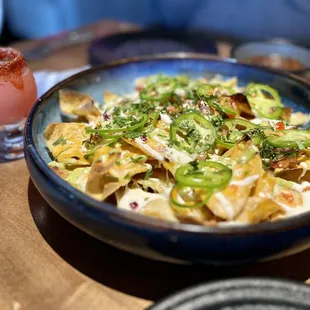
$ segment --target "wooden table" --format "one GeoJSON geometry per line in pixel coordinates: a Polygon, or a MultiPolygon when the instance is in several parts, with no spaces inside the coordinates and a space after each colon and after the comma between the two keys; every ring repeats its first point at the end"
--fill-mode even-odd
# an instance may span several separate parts
{"type": "MultiPolygon", "coordinates": [[[[8,163],[0,163],[0,310],[50,310],[78,309],[136,310],[143,309],[170,293],[189,285],[213,279],[249,276],[266,276],[281,277],[304,281],[310,277],[310,251],[272,262],[234,267],[198,267],[180,266],[151,261],[131,255],[110,247],[80,231],[62,218],[44,201],[30,180],[24,159],[8,163]]],[[[60,51],[43,61],[29,64],[34,69],[62,69],[86,65],[86,45],[60,51]]],[[[220,54],[226,57],[229,53],[229,45],[221,43],[220,54]]],[[[25,42],[17,45],[21,49],[36,43],[34,42],[25,42]]]]}

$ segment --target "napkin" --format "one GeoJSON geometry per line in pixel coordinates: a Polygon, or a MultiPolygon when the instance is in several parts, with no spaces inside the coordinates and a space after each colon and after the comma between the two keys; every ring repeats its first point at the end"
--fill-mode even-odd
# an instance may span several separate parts
{"type": "Polygon", "coordinates": [[[90,66],[89,67],[88,65],[83,67],[60,71],[38,71],[34,72],[34,76],[37,86],[38,97],[40,97],[48,90],[59,82],[79,72],[89,68],[90,66]]]}

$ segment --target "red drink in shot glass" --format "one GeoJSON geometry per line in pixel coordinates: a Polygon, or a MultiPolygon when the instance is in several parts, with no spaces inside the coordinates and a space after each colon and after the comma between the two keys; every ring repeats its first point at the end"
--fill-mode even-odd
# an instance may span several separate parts
{"type": "Polygon", "coordinates": [[[24,156],[23,149],[23,129],[24,121],[37,98],[37,89],[33,74],[27,65],[22,54],[18,51],[12,48],[0,48],[0,159],[5,160],[13,160],[24,156]]]}

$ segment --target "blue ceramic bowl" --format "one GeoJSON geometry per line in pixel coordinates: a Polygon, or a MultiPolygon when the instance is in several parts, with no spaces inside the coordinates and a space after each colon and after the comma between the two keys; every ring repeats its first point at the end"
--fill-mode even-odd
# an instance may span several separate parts
{"type": "Polygon", "coordinates": [[[193,78],[203,75],[211,75],[217,73],[228,77],[237,76],[242,84],[252,81],[262,83],[266,83],[279,90],[286,104],[301,111],[310,112],[309,98],[310,86],[302,80],[291,75],[244,64],[239,64],[232,60],[224,60],[199,54],[189,54],[179,53],[124,60],[115,63],[89,69],[65,80],[51,89],[38,100],[30,113],[25,126],[25,155],[31,177],[38,190],[47,201],[59,214],[78,227],[93,236],[121,249],[146,257],[175,262],[225,264],[229,264],[270,259],[300,251],[307,247],[310,235],[310,212],[281,221],[242,227],[227,227],[219,228],[166,222],[118,209],[108,203],[96,201],[77,190],[61,179],[48,168],[47,163],[51,160],[43,138],[43,132],[49,123],[61,121],[58,99],[58,89],[68,88],[87,93],[101,101],[103,90],[124,94],[133,90],[135,78],[160,72],[172,75],[187,73],[193,78]]]}

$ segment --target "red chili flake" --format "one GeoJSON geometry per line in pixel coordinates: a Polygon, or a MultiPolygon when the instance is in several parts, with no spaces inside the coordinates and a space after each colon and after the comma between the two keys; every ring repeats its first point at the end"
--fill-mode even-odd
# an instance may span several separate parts
{"type": "Polygon", "coordinates": [[[167,110],[168,113],[174,113],[176,110],[177,109],[173,106],[168,106],[166,110],[167,110]]]}
{"type": "Polygon", "coordinates": [[[281,193],[284,198],[285,198],[288,203],[292,203],[294,201],[294,197],[292,193],[288,193],[283,191],[281,193]]]}
{"type": "Polygon", "coordinates": [[[141,135],[141,140],[144,142],[148,141],[147,140],[147,138],[144,134],[142,137],[141,135]]]}
{"type": "Polygon", "coordinates": [[[303,189],[303,192],[310,191],[310,186],[307,186],[307,187],[303,189]]]}
{"type": "Polygon", "coordinates": [[[130,205],[131,209],[135,210],[139,205],[138,204],[135,200],[134,202],[131,202],[130,205]]]}
{"type": "Polygon", "coordinates": [[[277,122],[275,125],[276,130],[285,130],[285,126],[283,122],[277,122]]]}
{"type": "Polygon", "coordinates": [[[238,190],[238,186],[233,184],[234,185],[230,185],[230,190],[234,192],[236,192],[238,190]]]}
{"type": "Polygon", "coordinates": [[[106,121],[110,120],[111,116],[112,115],[107,114],[105,111],[103,114],[103,118],[105,122],[106,121]]]}

